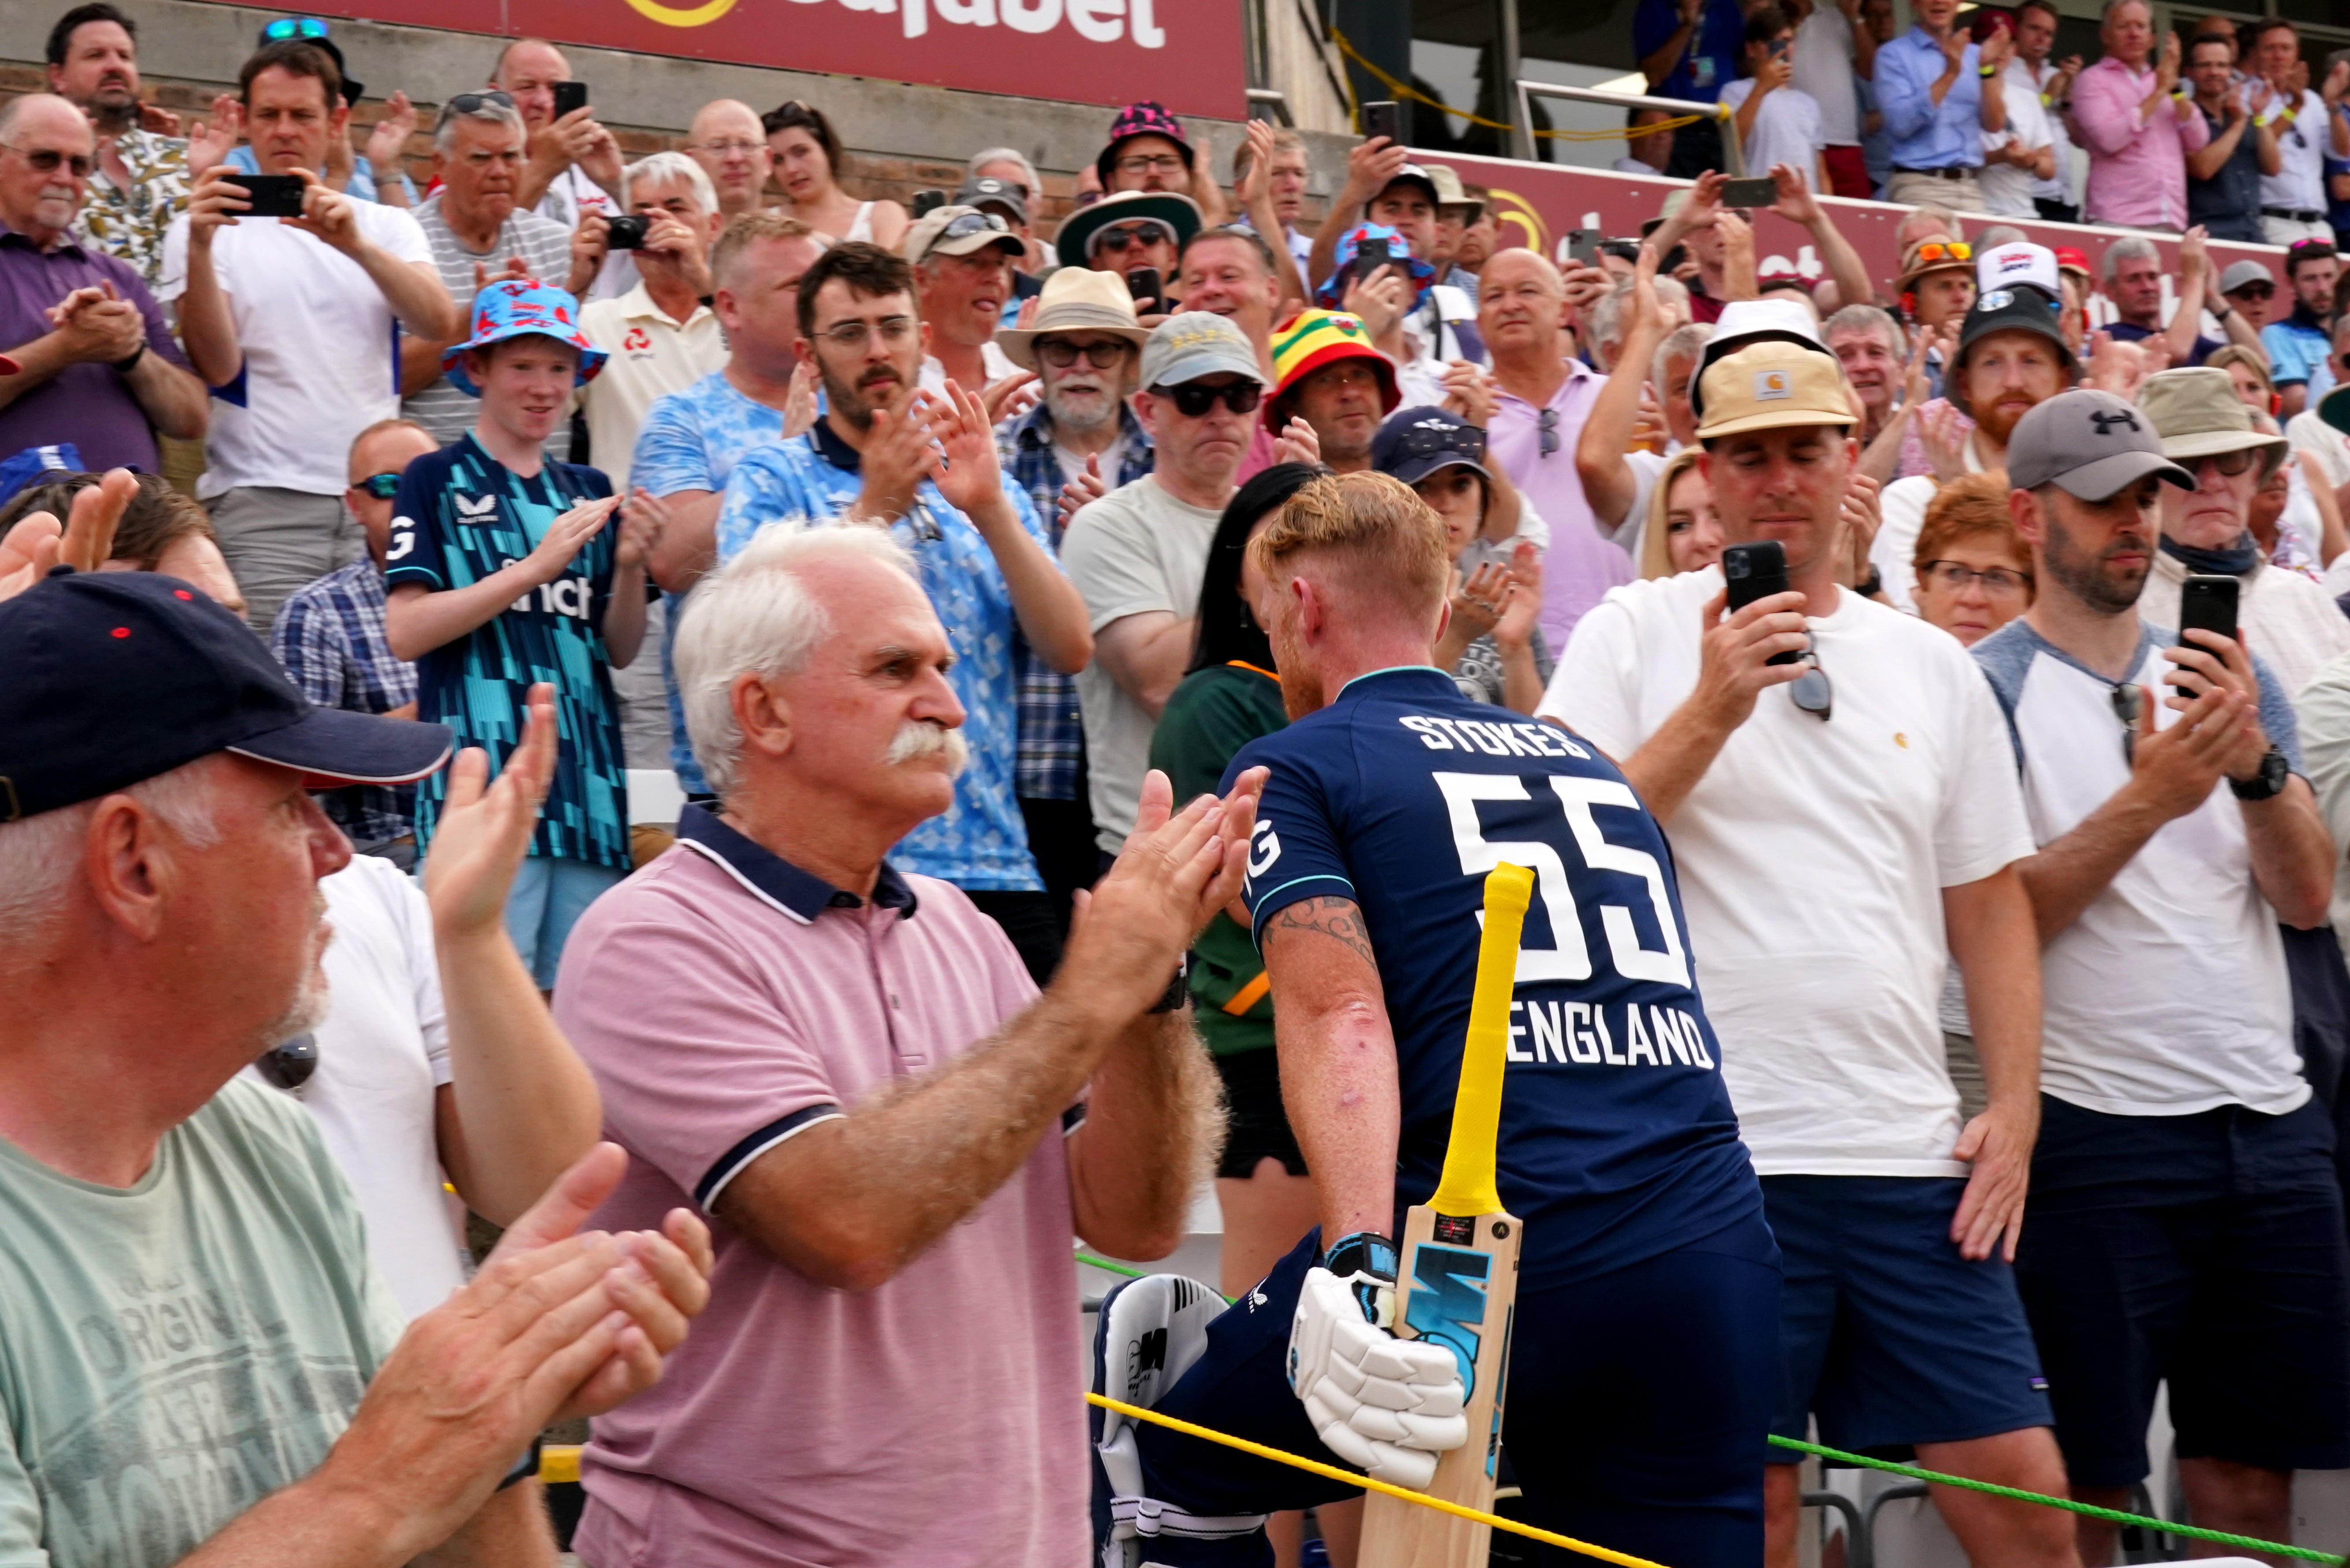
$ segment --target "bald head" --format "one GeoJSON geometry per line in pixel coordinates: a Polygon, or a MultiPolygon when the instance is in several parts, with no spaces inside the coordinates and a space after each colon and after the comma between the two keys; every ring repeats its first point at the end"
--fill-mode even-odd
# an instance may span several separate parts
{"type": "Polygon", "coordinates": [[[554,119],[554,84],[570,79],[567,59],[553,45],[537,38],[522,38],[510,43],[499,56],[490,78],[490,85],[510,94],[528,130],[537,131],[554,119]]]}
{"type": "MultiPolygon", "coordinates": [[[[1539,252],[1523,247],[1513,247],[1497,252],[1487,263],[1487,269],[1500,268],[1499,277],[1514,282],[1522,279],[1534,282],[1549,293],[1564,297],[1564,281],[1558,268],[1539,252]]],[[[1481,292],[1483,279],[1481,273],[1481,292]]]]}
{"type": "Polygon", "coordinates": [[[1563,279],[1556,266],[1538,253],[1520,246],[1499,251],[1486,264],[1480,275],[1478,328],[1499,370],[1551,366],[1571,347],[1565,329],[1566,306],[1563,279]]]}
{"type": "Polygon", "coordinates": [[[720,99],[705,104],[694,116],[689,130],[689,151],[707,172],[717,193],[721,211],[731,217],[760,208],[772,161],[760,116],[740,100],[720,99]]]}
{"type": "Polygon", "coordinates": [[[46,251],[73,225],[85,202],[95,137],[83,112],[64,98],[44,93],[21,96],[0,110],[0,223],[46,251]]]}

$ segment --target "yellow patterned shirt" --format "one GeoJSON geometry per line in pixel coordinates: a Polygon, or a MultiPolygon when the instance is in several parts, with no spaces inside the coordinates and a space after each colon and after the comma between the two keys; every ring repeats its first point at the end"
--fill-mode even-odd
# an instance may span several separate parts
{"type": "Polygon", "coordinates": [[[116,185],[101,165],[89,181],[88,200],[77,226],[84,243],[112,254],[137,269],[151,287],[161,273],[164,235],[171,223],[189,202],[192,183],[187,163],[188,140],[133,129],[117,138],[117,149],[130,180],[127,185],[116,185]]]}

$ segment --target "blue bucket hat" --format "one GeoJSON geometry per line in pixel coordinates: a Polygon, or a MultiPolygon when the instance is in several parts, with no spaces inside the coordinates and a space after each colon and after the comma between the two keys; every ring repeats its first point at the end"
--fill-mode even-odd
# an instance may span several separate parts
{"type": "Polygon", "coordinates": [[[1388,244],[1391,258],[1404,262],[1417,286],[1411,305],[1415,307],[1436,275],[1431,265],[1412,255],[1409,241],[1394,227],[1366,222],[1349,228],[1337,242],[1334,274],[1316,288],[1316,301],[1328,309],[1341,306],[1353,262],[1365,241],[1384,239],[1388,244]]]}
{"type": "Polygon", "coordinates": [[[550,337],[580,351],[576,385],[584,385],[599,372],[609,355],[587,339],[577,322],[578,304],[569,292],[533,280],[510,279],[491,284],[477,294],[473,307],[473,337],[443,352],[442,369],[450,382],[469,396],[480,397],[480,389],[463,370],[463,353],[514,337],[535,335],[550,337]]]}

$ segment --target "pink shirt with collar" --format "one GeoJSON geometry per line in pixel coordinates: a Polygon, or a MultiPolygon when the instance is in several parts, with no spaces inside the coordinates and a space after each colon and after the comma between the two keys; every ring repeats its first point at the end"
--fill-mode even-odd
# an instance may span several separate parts
{"type": "MultiPolygon", "coordinates": [[[[748,1568],[815,1562],[847,1568],[991,1568],[1027,1563],[1078,1568],[1087,1557],[1089,1479],[1068,1171],[1060,1134],[1049,1131],[1008,1181],[881,1287],[856,1295],[817,1284],[712,1216],[712,1301],[655,1387],[598,1420],[582,1468],[589,1502],[578,1534],[586,1562],[748,1568]]],[[[592,906],[572,934],[554,1011],[598,1082],[608,1137],[629,1151],[628,1175],[590,1223],[610,1229],[655,1227],[671,1206],[710,1210],[725,1184],[770,1147],[972,1049],[1034,998],[1036,991],[1003,931],[950,884],[886,871],[873,900],[841,895],[691,806],[677,846],[592,906]]]]}
{"type": "Polygon", "coordinates": [[[2172,99],[2146,113],[2140,106],[2157,86],[2153,69],[2133,70],[2110,55],[2084,70],[2073,86],[2073,118],[2090,159],[2084,204],[2085,221],[2182,232],[2187,218],[2185,155],[2208,144],[2210,131],[2201,114],[2189,111],[2182,123],[2172,99]]]}
{"type": "Polygon", "coordinates": [[[1488,431],[1489,453],[1548,526],[1552,539],[1544,561],[1544,601],[1539,624],[1549,648],[1563,650],[1575,624],[1613,587],[1633,580],[1637,574],[1627,550],[1599,536],[1575,462],[1576,445],[1605,379],[1576,359],[1566,361],[1568,374],[1548,403],[1555,442],[1544,456],[1544,410],[1499,388],[1492,429],[1488,431]]]}

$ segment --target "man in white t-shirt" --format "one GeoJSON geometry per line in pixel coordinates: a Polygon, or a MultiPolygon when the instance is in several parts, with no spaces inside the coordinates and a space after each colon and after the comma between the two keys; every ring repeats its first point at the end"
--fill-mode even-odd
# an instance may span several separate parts
{"type": "Polygon", "coordinates": [[[1877,44],[1869,29],[1859,25],[1860,0],[1838,0],[1832,5],[1817,5],[1814,0],[1781,0],[1783,9],[1795,24],[1792,83],[1819,106],[1821,152],[1828,180],[1822,192],[1866,201],[1874,194],[1862,151],[1863,114],[1857,83],[1872,76],[1877,44]]]}
{"type": "MultiPolygon", "coordinates": [[[[1784,1260],[1781,1345],[1789,1391],[1771,1429],[1851,1449],[1913,1446],[1929,1468],[2046,1491],[2064,1489],[2046,1397],[2011,1269],[2037,1118],[2038,983],[2033,929],[2012,865],[2033,849],[1993,695],[1954,639],[1838,587],[1842,501],[1858,456],[1850,406],[1835,357],[1814,347],[1773,338],[1716,358],[1702,371],[1702,464],[1731,555],[1717,568],[1619,587],[1578,624],[1539,712],[1607,752],[1671,835],[1700,981],[1723,1046],[1723,1068],[1784,1260]],[[1962,1127],[1936,1016],[1947,950],[1958,961],[1991,1095],[1987,1110],[1962,1127]],[[1739,545],[1782,547],[1790,590],[1725,614],[1724,570],[1751,570],[1739,545]]],[[[2073,1568],[2069,1526],[2060,1514],[1955,1491],[1936,1500],[1974,1563],[2073,1568]]],[[[1765,1484],[1773,1563],[1793,1563],[1799,1492],[1793,1462],[1773,1462],[1765,1484]]]]}
{"type": "Polygon", "coordinates": [[[308,1113],[359,1203],[369,1255],[409,1319],[434,1309],[464,1284],[463,1234],[444,1179],[466,1207],[498,1226],[511,1225],[562,1172],[596,1143],[601,1115],[593,1078],[557,1029],[504,930],[505,892],[527,848],[556,747],[551,689],[535,692],[532,732],[495,785],[485,791],[476,764],[463,764],[438,827],[424,890],[387,859],[359,855],[318,883],[335,936],[320,962],[328,985],[328,1012],[312,1031],[261,1056],[244,1075],[290,1096],[308,1113]]]}
{"type": "MultiPolygon", "coordinates": [[[[1997,84],[2002,97],[2005,122],[2002,130],[1982,132],[1984,161],[1979,182],[1986,211],[2000,216],[2033,219],[2039,216],[2033,192],[2040,182],[2054,177],[2057,167],[2054,139],[2047,111],[2025,66],[2012,57],[1998,76],[1997,84]]],[[[1985,19],[1980,30],[2014,31],[2014,20],[2006,13],[1993,10],[1981,13],[1985,19]]]]}
{"type": "Polygon", "coordinates": [[[1076,677],[1087,761],[1091,812],[1105,867],[1134,829],[1149,744],[1161,709],[1191,662],[1201,577],[1221,514],[1237,489],[1235,475],[1251,442],[1264,384],[1253,346],[1231,320],[1210,312],[1184,312],[1158,326],[1143,347],[1133,409],[1156,449],[1155,471],[1084,506],[1071,519],[1061,546],[1061,566],[1085,598],[1096,656],[1076,677]]]}
{"type": "Polygon", "coordinates": [[[265,634],[286,594],[359,556],[364,543],[342,504],[345,454],[361,429],[399,413],[397,335],[446,337],[458,329],[458,309],[439,278],[424,232],[405,210],[352,200],[320,182],[330,140],[345,136],[348,113],[334,63],[317,47],[296,41],[268,45],[246,60],[240,79],[249,138],[265,173],[299,175],[307,186],[301,217],[237,217],[248,205],[237,171],[224,165],[207,171],[166,235],[159,298],[172,306],[191,365],[213,392],[207,472],[199,483],[228,563],[245,595],[251,624],[265,634]]]}
{"type": "Polygon", "coordinates": [[[1747,15],[1743,76],[1723,88],[1720,101],[1732,111],[1747,171],[1767,171],[1781,163],[1797,169],[1814,191],[1829,188],[1822,155],[1821,107],[1809,94],[1792,85],[1796,33],[1786,13],[1774,4],[1764,4],[1747,15]]]}
{"type": "MultiPolygon", "coordinates": [[[[2330,1123],[2300,1072],[2280,922],[2308,929],[2325,920],[2335,854],[2301,768],[2293,709],[2273,676],[2235,640],[2145,627],[2136,607],[2160,535],[2156,510],[2164,481],[2183,490],[2251,486],[2253,431],[2159,440],[2148,411],[2085,389],[2042,403],[2017,427],[2007,452],[2013,522],[2033,552],[2037,593],[2027,614],[1973,647],[2006,714],[2037,852],[2020,869],[2043,947],[2046,1085],[2019,1278],[2052,1382],[2060,1438],[2076,1499],[2116,1507],[2148,1471],[2146,1436],[2158,1383],[2167,1381],[2188,1514],[2219,1528],[2281,1541],[2293,1529],[2292,1469],[2350,1467],[2350,1278],[2330,1123]]],[[[2083,1562],[2112,1562],[2114,1527],[2079,1520],[2083,1562]]]]}

